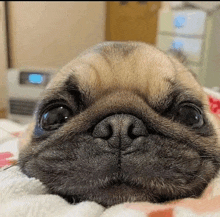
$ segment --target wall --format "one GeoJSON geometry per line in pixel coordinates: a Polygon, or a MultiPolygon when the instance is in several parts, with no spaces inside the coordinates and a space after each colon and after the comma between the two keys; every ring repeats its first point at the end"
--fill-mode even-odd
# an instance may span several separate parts
{"type": "Polygon", "coordinates": [[[0,118],[4,116],[5,110],[7,103],[6,94],[7,96],[6,89],[6,78],[7,62],[6,43],[6,37],[5,20],[4,2],[0,0],[0,118]]]}
{"type": "Polygon", "coordinates": [[[60,2],[48,2],[42,1],[37,2],[21,1],[12,1],[7,3],[9,4],[9,15],[10,47],[11,67],[24,67],[28,66],[39,67],[60,67],[64,65],[85,49],[93,45],[105,40],[105,2],[101,1],[102,2],[60,2]]]}

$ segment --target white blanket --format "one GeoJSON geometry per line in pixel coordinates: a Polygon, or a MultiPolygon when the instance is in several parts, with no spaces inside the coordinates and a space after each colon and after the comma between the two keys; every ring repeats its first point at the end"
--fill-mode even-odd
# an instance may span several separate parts
{"type": "MultiPolygon", "coordinates": [[[[67,203],[64,199],[56,195],[48,194],[46,188],[40,181],[33,178],[29,178],[20,171],[18,166],[14,166],[6,170],[0,172],[0,217],[150,217],[154,215],[149,215],[143,212],[127,208],[122,204],[116,205],[106,209],[102,206],[94,202],[86,201],[75,205],[67,203]]],[[[166,216],[181,217],[220,217],[220,211],[206,212],[200,215],[195,213],[194,210],[176,206],[172,211],[172,215],[168,215],[166,216]]],[[[219,178],[215,180],[212,196],[218,198],[212,202],[220,206],[220,175],[219,178]]],[[[209,94],[220,99],[220,95],[210,90],[206,89],[205,91],[209,94]]],[[[158,216],[165,217],[165,214],[157,215],[158,216]]]]}
{"type": "Polygon", "coordinates": [[[0,217],[132,217],[146,217],[146,215],[139,211],[129,209],[124,207],[123,204],[119,205],[106,209],[102,206],[94,202],[86,201],[75,205],[67,203],[64,199],[56,195],[47,194],[47,190],[45,186],[38,180],[34,178],[29,178],[20,171],[18,166],[14,166],[10,168],[1,172],[0,173],[0,217]]]}
{"type": "MultiPolygon", "coordinates": [[[[94,202],[88,201],[82,202],[78,204],[69,204],[62,198],[56,195],[48,194],[45,186],[38,180],[34,178],[29,178],[20,171],[18,166],[12,166],[12,167],[0,172],[0,217],[151,217],[155,216],[160,217],[170,216],[175,217],[220,217],[220,176],[213,181],[213,189],[209,196],[209,199],[205,200],[199,200],[198,201],[195,207],[199,207],[203,208],[207,204],[212,211],[204,211],[201,215],[195,212],[195,210],[181,206],[176,206],[169,212],[173,214],[162,213],[153,215],[149,212],[143,212],[127,208],[122,204],[116,205],[106,209],[102,206],[94,202]],[[217,210],[215,212],[211,207],[217,206],[217,210]],[[210,198],[216,198],[211,202],[210,198]],[[202,201],[205,205],[202,205],[202,201]]],[[[148,203],[150,204],[149,208],[154,210],[159,209],[155,205],[148,203]]]]}

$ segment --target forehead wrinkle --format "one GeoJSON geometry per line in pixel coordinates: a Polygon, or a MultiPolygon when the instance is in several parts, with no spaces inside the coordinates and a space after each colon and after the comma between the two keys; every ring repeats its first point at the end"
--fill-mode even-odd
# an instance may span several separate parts
{"type": "MultiPolygon", "coordinates": [[[[115,75],[114,65],[112,60],[110,60],[110,56],[109,54],[104,52],[101,52],[99,53],[102,59],[104,59],[104,61],[108,64],[109,70],[109,72],[112,74],[106,74],[105,78],[103,75],[102,78],[106,81],[110,81],[114,80],[112,79],[114,75],[114,77],[117,81],[117,79],[115,75]],[[108,78],[111,76],[111,79],[108,78]]],[[[101,74],[103,71],[100,71],[101,74]]],[[[105,83],[106,85],[106,82],[105,83]]]]}
{"type": "Polygon", "coordinates": [[[102,47],[99,46],[95,48],[95,51],[100,54],[101,58],[104,58],[108,65],[111,73],[107,74],[100,70],[99,72],[104,74],[106,76],[102,76],[103,79],[105,83],[105,87],[104,85],[103,88],[108,88],[113,86],[116,87],[120,88],[124,87],[128,88],[130,86],[131,82],[131,77],[134,81],[133,77],[135,76],[131,76],[131,68],[129,60],[133,60],[136,58],[129,58],[133,52],[139,45],[132,43],[127,44],[127,43],[121,44],[123,43],[117,43],[117,42],[113,44],[111,43],[106,43],[106,45],[102,47]]]}
{"type": "Polygon", "coordinates": [[[103,53],[98,53],[96,58],[93,58],[88,60],[93,66],[93,67],[97,69],[94,80],[93,87],[95,89],[99,91],[100,90],[105,89],[111,87],[114,82],[113,81],[114,77],[115,79],[114,72],[114,65],[109,57],[103,53]],[[99,81],[100,81],[98,86],[96,85],[99,79],[99,81]]]}
{"type": "Polygon", "coordinates": [[[191,72],[187,69],[187,67],[180,63],[176,58],[173,58],[169,57],[171,58],[174,65],[175,65],[176,71],[176,80],[184,87],[188,89],[191,89],[194,93],[198,99],[200,99],[204,104],[207,100],[206,94],[205,93],[202,87],[198,82],[191,72]]]}
{"type": "Polygon", "coordinates": [[[103,59],[104,57],[104,59],[109,66],[110,69],[112,69],[112,64],[110,60],[107,56],[107,53],[103,52],[98,53],[100,54],[103,59]]]}
{"type": "Polygon", "coordinates": [[[77,59],[77,61],[75,61],[73,65],[72,63],[68,69],[68,71],[72,70],[70,71],[72,72],[67,74],[76,80],[79,91],[85,93],[89,93],[93,90],[92,89],[91,87],[90,89],[91,83],[95,83],[96,85],[100,85],[101,81],[100,77],[99,76],[98,71],[94,65],[88,61],[86,60],[88,59],[83,56],[82,57],[77,59]]]}
{"type": "MultiPolygon", "coordinates": [[[[82,63],[85,64],[89,66],[90,75],[87,79],[91,81],[92,82],[94,82],[96,87],[99,89],[100,89],[102,85],[102,81],[100,76],[99,71],[94,64],[95,63],[91,63],[87,61],[82,63]],[[92,73],[91,71],[92,69],[92,73]]],[[[88,81],[86,81],[86,82],[89,86],[88,81]]]]}
{"type": "MultiPolygon", "coordinates": [[[[163,92],[167,89],[169,89],[168,85],[169,86],[172,80],[172,76],[168,76],[165,72],[165,78],[169,79],[169,82],[161,81],[161,76],[162,72],[158,69],[157,62],[156,58],[152,58],[150,53],[148,51],[148,54],[142,62],[139,57],[144,55],[143,49],[136,49],[132,51],[132,55],[126,56],[128,57],[124,59],[122,55],[112,56],[111,53],[96,53],[95,58],[91,55],[87,60],[96,72],[94,76],[98,78],[93,80],[100,80],[103,84],[96,86],[95,84],[100,83],[94,81],[94,88],[99,90],[114,87],[127,89],[131,88],[133,89],[137,89],[147,94],[148,87],[162,82],[162,84],[157,86],[157,89],[159,88],[159,92],[163,92]],[[107,65],[108,69],[104,68],[100,58],[104,60],[107,65]],[[159,73],[152,73],[155,69],[159,73]],[[140,66],[144,61],[144,64],[141,68],[140,66]],[[163,90],[160,90],[161,86],[163,90]]],[[[158,93],[158,89],[154,91],[158,93]]]]}
{"type": "Polygon", "coordinates": [[[118,77],[120,73],[120,72],[117,68],[117,64],[123,62],[115,60],[115,57],[104,53],[98,52],[91,54],[87,56],[82,57],[82,59],[87,65],[91,66],[89,70],[88,68],[89,76],[87,77],[87,81],[89,78],[89,82],[88,82],[94,91],[101,91],[109,88],[116,87],[116,84],[120,83],[118,77]]]}
{"type": "Polygon", "coordinates": [[[130,88],[137,89],[149,96],[151,98],[157,99],[165,96],[174,83],[176,76],[175,64],[173,63],[171,59],[162,52],[153,47],[149,46],[140,46],[133,49],[131,53],[126,58],[122,51],[123,46],[119,49],[120,48],[115,49],[111,47],[112,48],[107,49],[108,52],[104,52],[102,47],[95,51],[93,50],[80,57],[79,63],[88,64],[87,72],[78,72],[79,77],[83,76],[82,82],[87,80],[87,85],[89,85],[98,92],[112,87],[119,88],[129,89],[130,88]],[[86,73],[89,76],[85,76],[86,73]]]}
{"type": "MultiPolygon", "coordinates": [[[[204,92],[199,84],[195,75],[192,71],[191,71],[175,57],[173,56],[167,55],[168,58],[172,64],[173,67],[175,71],[174,77],[175,83],[171,81],[170,83],[175,85],[179,87],[177,88],[182,88],[182,92],[184,92],[184,88],[189,95],[192,94],[192,97],[196,99],[194,100],[200,101],[203,105],[203,107],[206,103],[206,98],[204,92]]],[[[165,53],[162,51],[161,51],[161,52],[165,53]]]]}
{"type": "Polygon", "coordinates": [[[137,53],[136,57],[137,61],[137,70],[141,72],[139,80],[140,81],[139,85],[141,89],[143,89],[150,99],[150,101],[154,101],[161,98],[162,97],[169,91],[171,83],[171,81],[174,81],[175,75],[175,73],[173,65],[166,55],[161,52],[157,50],[153,47],[149,47],[149,49],[141,48],[142,49],[136,51],[137,53]]]}

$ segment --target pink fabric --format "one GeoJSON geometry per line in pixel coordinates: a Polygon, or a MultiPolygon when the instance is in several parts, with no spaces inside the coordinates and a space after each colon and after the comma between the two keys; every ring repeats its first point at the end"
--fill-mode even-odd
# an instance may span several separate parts
{"type": "Polygon", "coordinates": [[[208,214],[214,214],[219,212],[220,215],[220,195],[217,196],[213,198],[212,199],[211,194],[213,189],[210,185],[206,190],[201,198],[197,199],[188,198],[165,204],[166,205],[158,204],[153,204],[146,202],[135,203],[131,204],[127,204],[126,207],[129,208],[142,211],[146,214],[146,217],[178,217],[181,215],[179,215],[175,212],[175,208],[181,207],[191,211],[199,216],[201,215],[208,214]]]}
{"type": "Polygon", "coordinates": [[[9,162],[11,161],[7,159],[13,156],[13,154],[9,152],[3,152],[5,153],[0,153],[0,167],[7,166],[11,165],[12,163],[13,162],[9,162]]]}
{"type": "Polygon", "coordinates": [[[220,120],[220,99],[217,99],[211,96],[209,96],[209,100],[210,108],[211,112],[214,113],[220,120]]]}

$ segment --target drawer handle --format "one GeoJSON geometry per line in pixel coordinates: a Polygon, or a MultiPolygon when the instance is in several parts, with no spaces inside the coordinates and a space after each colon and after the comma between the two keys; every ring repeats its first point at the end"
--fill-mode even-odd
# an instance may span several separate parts
{"type": "Polygon", "coordinates": [[[177,28],[181,28],[185,26],[186,22],[186,18],[182,16],[177,16],[174,20],[174,26],[177,28]]]}

